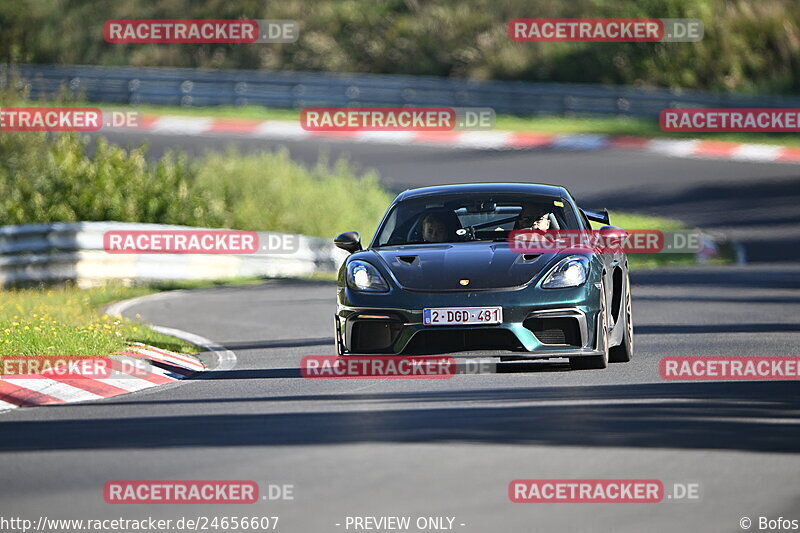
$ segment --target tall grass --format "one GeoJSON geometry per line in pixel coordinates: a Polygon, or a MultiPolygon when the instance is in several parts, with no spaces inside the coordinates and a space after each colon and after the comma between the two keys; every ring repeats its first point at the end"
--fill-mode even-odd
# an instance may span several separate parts
{"type": "Polygon", "coordinates": [[[392,197],[379,183],[378,175],[372,171],[359,176],[347,159],[340,159],[329,165],[324,157],[312,168],[307,168],[292,161],[288,150],[283,149],[273,153],[241,154],[233,150],[223,153],[211,153],[202,158],[197,170],[196,185],[223,205],[232,207],[223,213],[223,226],[251,230],[267,229],[289,231],[309,235],[330,237],[342,231],[353,229],[360,231],[364,236],[372,234],[392,197]]]}
{"type": "Polygon", "coordinates": [[[0,357],[10,355],[107,355],[124,348],[134,341],[184,352],[196,352],[195,348],[189,344],[156,332],[141,324],[103,314],[98,308],[102,304],[155,292],[150,288],[110,285],[105,287],[83,290],[69,286],[44,290],[32,289],[8,290],[0,292],[0,357]]]}

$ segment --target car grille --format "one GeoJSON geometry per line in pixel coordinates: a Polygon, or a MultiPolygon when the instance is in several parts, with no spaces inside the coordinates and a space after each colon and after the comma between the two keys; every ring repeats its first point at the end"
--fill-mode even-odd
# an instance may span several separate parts
{"type": "Polygon", "coordinates": [[[423,330],[416,333],[407,346],[403,353],[408,354],[436,354],[469,351],[525,351],[523,347],[515,335],[511,331],[504,329],[460,329],[423,330]]]}

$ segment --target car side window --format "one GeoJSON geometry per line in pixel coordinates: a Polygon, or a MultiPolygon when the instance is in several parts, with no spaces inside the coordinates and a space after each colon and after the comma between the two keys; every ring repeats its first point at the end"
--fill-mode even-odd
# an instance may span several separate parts
{"type": "Polygon", "coordinates": [[[397,215],[398,209],[393,209],[385,223],[385,229],[381,236],[381,240],[378,241],[378,246],[382,246],[388,244],[401,238],[398,234],[400,228],[397,227],[397,215]]]}

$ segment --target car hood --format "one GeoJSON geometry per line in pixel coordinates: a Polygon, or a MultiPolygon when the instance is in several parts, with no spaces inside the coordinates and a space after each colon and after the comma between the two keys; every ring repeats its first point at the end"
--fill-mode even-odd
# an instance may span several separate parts
{"type": "Polygon", "coordinates": [[[404,288],[422,291],[443,291],[458,290],[462,291],[513,288],[527,284],[548,265],[553,254],[522,254],[512,251],[507,243],[489,242],[413,245],[385,247],[372,251],[379,256],[384,264],[404,288]]]}

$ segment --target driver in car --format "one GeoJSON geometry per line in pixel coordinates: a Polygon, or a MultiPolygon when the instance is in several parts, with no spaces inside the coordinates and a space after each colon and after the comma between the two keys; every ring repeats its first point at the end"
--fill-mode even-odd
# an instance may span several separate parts
{"type": "Polygon", "coordinates": [[[542,212],[541,208],[531,204],[525,204],[522,209],[515,224],[515,229],[520,230],[550,230],[550,219],[551,213],[547,212],[542,212]]]}
{"type": "Polygon", "coordinates": [[[421,225],[421,231],[424,242],[433,243],[440,243],[447,242],[448,238],[448,233],[447,226],[442,217],[435,214],[427,214],[423,219],[421,225]]]}

